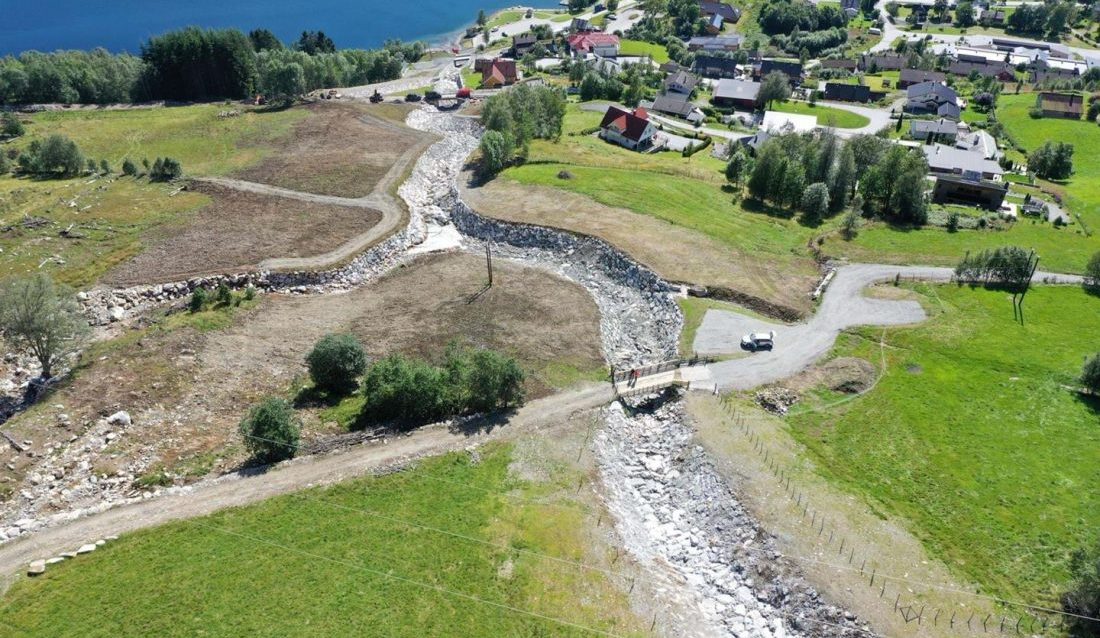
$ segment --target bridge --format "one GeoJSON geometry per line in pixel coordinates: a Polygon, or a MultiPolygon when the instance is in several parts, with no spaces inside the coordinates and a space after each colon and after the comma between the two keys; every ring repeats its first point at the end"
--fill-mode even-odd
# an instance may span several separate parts
{"type": "Polygon", "coordinates": [[[708,365],[716,361],[715,357],[694,357],[672,360],[635,368],[613,369],[610,375],[616,398],[625,398],[658,392],[670,387],[682,387],[686,389],[695,389],[712,391],[714,387],[708,365]]]}

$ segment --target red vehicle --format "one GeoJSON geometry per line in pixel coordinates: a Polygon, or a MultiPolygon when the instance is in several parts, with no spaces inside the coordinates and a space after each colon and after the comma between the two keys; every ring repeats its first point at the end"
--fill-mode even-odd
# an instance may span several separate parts
{"type": "Polygon", "coordinates": [[[455,96],[459,98],[464,98],[468,99],[468,98],[472,97],[472,93],[471,89],[467,87],[459,88],[455,96]]]}

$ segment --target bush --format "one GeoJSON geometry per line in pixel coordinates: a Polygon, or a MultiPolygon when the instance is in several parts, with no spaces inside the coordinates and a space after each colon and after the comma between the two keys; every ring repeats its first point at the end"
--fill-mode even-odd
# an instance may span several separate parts
{"type": "MultiPolygon", "coordinates": [[[[1071,614],[1093,618],[1100,617],[1100,546],[1096,546],[1091,553],[1081,550],[1074,552],[1070,561],[1070,571],[1073,577],[1071,589],[1062,596],[1063,609],[1071,614]]],[[[1082,618],[1074,618],[1075,631],[1071,635],[1080,637],[1093,636],[1100,636],[1100,623],[1082,618]]]]}
{"type": "Polygon", "coordinates": [[[367,358],[362,346],[353,335],[345,334],[341,335],[326,335],[316,343],[306,359],[310,376],[317,388],[336,394],[344,394],[355,389],[358,378],[366,370],[367,358]]]}
{"type": "Polygon", "coordinates": [[[109,175],[111,172],[111,168],[109,163],[107,159],[102,159],[99,164],[99,168],[100,172],[104,175],[109,175]]]}
{"type": "Polygon", "coordinates": [[[958,211],[951,211],[948,216],[946,228],[948,232],[953,233],[958,231],[960,218],[958,211]]]}
{"type": "Polygon", "coordinates": [[[17,137],[22,136],[25,132],[25,128],[21,120],[13,113],[6,112],[0,115],[0,134],[9,137],[17,137]]]}
{"type": "Polygon", "coordinates": [[[149,172],[149,176],[152,181],[158,181],[163,182],[172,181],[181,177],[183,172],[182,167],[178,160],[167,158],[157,158],[149,172]]]}
{"type": "Polygon", "coordinates": [[[1096,294],[1100,294],[1100,250],[1097,253],[1093,254],[1086,266],[1084,274],[1084,286],[1087,291],[1096,294]]]}
{"type": "Polygon", "coordinates": [[[43,140],[34,140],[20,156],[18,161],[21,172],[44,177],[54,177],[65,178],[80,175],[85,166],[84,158],[76,143],[66,137],[54,134],[43,140]]]}
{"type": "Polygon", "coordinates": [[[215,295],[215,303],[220,306],[226,307],[232,305],[232,292],[228,285],[223,281],[218,284],[215,295]]]}
{"type": "Polygon", "coordinates": [[[131,176],[132,177],[137,175],[138,171],[137,167],[131,159],[127,158],[123,160],[122,169],[122,173],[127,176],[131,176]]]}
{"type": "Polygon", "coordinates": [[[6,154],[0,151],[0,176],[6,175],[10,172],[11,168],[11,163],[6,154]]]}
{"type": "Polygon", "coordinates": [[[1008,285],[1014,287],[1026,286],[1030,278],[1032,269],[1032,253],[1022,248],[1014,246],[1007,246],[989,250],[985,250],[975,255],[967,255],[956,267],[955,274],[958,280],[1008,285]]]}
{"type": "Polygon", "coordinates": [[[195,313],[201,311],[206,304],[208,299],[208,294],[205,288],[199,287],[194,290],[189,301],[189,308],[190,312],[195,313]]]}
{"type": "Polygon", "coordinates": [[[1080,380],[1083,386],[1090,392],[1094,394],[1100,394],[1100,352],[1089,358],[1083,367],[1082,374],[1080,380]]]}
{"type": "Polygon", "coordinates": [[[247,416],[240,423],[239,430],[245,445],[254,460],[261,463],[271,463],[293,457],[297,451],[300,439],[300,426],[292,409],[286,401],[276,398],[269,398],[252,408],[247,416]]]}

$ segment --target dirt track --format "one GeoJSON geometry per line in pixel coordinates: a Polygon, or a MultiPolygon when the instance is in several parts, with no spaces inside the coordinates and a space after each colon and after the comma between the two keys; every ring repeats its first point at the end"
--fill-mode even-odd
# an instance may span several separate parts
{"type": "Polygon", "coordinates": [[[305,457],[262,472],[231,474],[197,486],[189,493],[153,499],[114,509],[53,528],[43,530],[0,547],[0,573],[8,577],[24,569],[30,561],[53,556],[107,536],[130,532],[176,520],[202,516],[225,508],[245,505],[310,486],[330,484],[389,467],[422,456],[438,454],[560,423],[573,413],[605,404],[613,398],[609,385],[596,385],[531,402],[512,415],[497,417],[478,422],[461,431],[453,431],[443,426],[424,428],[409,435],[389,439],[386,443],[353,448],[345,452],[319,457],[305,457]]]}

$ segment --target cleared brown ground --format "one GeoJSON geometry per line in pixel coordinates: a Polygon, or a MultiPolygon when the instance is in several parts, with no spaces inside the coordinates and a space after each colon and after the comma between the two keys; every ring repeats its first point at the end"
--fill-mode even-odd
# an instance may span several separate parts
{"type": "Polygon", "coordinates": [[[178,223],[157,228],[145,241],[148,246],[142,253],[108,273],[104,278],[107,283],[122,285],[174,281],[205,273],[250,270],[267,258],[284,257],[310,257],[335,249],[350,238],[367,231],[382,219],[382,213],[372,209],[325,204],[240,191],[206,183],[194,182],[190,188],[211,197],[212,202],[178,223]]]}
{"type": "Polygon", "coordinates": [[[809,261],[803,269],[793,264],[780,273],[770,261],[751,258],[697,232],[624,209],[605,206],[585,196],[562,190],[520,184],[503,179],[496,179],[482,186],[465,188],[464,198],[473,208],[484,215],[509,221],[556,227],[601,238],[624,251],[668,280],[732,289],[805,313],[812,305],[804,291],[812,289],[819,275],[809,261]]]}
{"type": "Polygon", "coordinates": [[[368,105],[339,101],[313,103],[298,107],[309,111],[310,115],[295,126],[290,136],[275,145],[275,151],[257,166],[235,173],[233,177],[303,192],[353,198],[368,196],[403,154],[433,138],[429,135],[405,127],[398,122],[406,111],[394,108],[390,105],[368,105]]]}
{"type": "MultiPolygon", "coordinates": [[[[182,328],[178,326],[181,317],[168,317],[161,325],[178,324],[175,329],[150,328],[101,345],[86,355],[87,367],[34,409],[14,418],[3,427],[19,440],[32,440],[38,453],[81,432],[85,424],[121,409],[133,415],[135,426],[109,448],[116,458],[102,455],[96,469],[110,475],[134,458],[150,456],[177,474],[199,476],[214,468],[227,469],[245,459],[236,437],[236,425],[252,404],[267,395],[289,396],[295,380],[305,375],[304,357],[318,338],[327,333],[352,331],[359,336],[372,359],[396,352],[437,358],[451,339],[512,353],[528,373],[528,394],[531,399],[602,373],[598,309],[586,290],[550,274],[497,260],[493,287],[471,301],[485,281],[484,259],[458,253],[425,256],[366,287],[338,295],[296,297],[265,295],[252,308],[239,310],[230,318],[217,311],[200,314],[182,328]],[[57,416],[64,413],[71,419],[63,423],[57,416]]],[[[15,487],[36,461],[0,446],[0,486],[15,487]],[[3,465],[14,461],[14,472],[3,465]]],[[[333,425],[322,423],[316,411],[304,411],[306,441],[332,433],[333,425]]]]}

